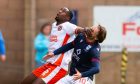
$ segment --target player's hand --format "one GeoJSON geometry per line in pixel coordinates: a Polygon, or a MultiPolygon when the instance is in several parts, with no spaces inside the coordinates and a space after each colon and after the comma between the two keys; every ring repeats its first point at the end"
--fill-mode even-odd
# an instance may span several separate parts
{"type": "Polygon", "coordinates": [[[74,70],[76,70],[76,74],[72,75],[74,76],[74,80],[77,80],[81,78],[82,76],[80,72],[76,69],[74,70]]]}
{"type": "Polygon", "coordinates": [[[48,54],[43,57],[43,60],[46,60],[54,56],[54,53],[53,52],[49,52],[48,54]]]}
{"type": "Polygon", "coordinates": [[[84,32],[87,38],[89,39],[93,39],[93,38],[92,34],[93,30],[92,28],[85,27],[87,28],[84,28],[84,32]]]}
{"type": "Polygon", "coordinates": [[[78,26],[75,31],[76,34],[83,33],[84,32],[84,28],[78,26]]]}

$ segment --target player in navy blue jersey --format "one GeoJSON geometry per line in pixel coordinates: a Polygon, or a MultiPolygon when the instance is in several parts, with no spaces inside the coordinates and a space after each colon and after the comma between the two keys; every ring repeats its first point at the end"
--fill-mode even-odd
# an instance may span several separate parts
{"type": "Polygon", "coordinates": [[[49,54],[47,54],[46,58],[43,59],[47,59],[51,57],[52,57],[61,53],[67,52],[69,50],[74,48],[74,51],[72,57],[72,61],[70,67],[70,71],[68,75],[58,81],[56,84],[92,84],[93,75],[99,72],[100,68],[100,54],[101,48],[99,43],[102,43],[106,37],[106,32],[105,28],[99,25],[98,26],[94,26],[90,28],[86,28],[85,33],[82,33],[78,34],[74,41],[71,42],[61,47],[53,52],[49,52],[49,54]],[[87,31],[91,30],[90,31],[90,32],[87,31]]]}

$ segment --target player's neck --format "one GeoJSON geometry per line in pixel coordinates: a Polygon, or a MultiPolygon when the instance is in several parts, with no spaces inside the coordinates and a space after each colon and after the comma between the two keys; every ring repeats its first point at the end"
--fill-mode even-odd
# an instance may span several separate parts
{"type": "Polygon", "coordinates": [[[57,21],[57,22],[56,26],[57,25],[61,24],[67,21],[57,21]]]}
{"type": "Polygon", "coordinates": [[[90,44],[94,44],[96,40],[91,40],[86,38],[87,43],[90,44]]]}

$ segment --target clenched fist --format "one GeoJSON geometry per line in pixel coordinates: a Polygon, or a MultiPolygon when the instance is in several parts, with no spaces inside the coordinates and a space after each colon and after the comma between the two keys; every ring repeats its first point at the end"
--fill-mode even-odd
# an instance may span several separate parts
{"type": "Polygon", "coordinates": [[[93,30],[92,28],[87,27],[85,28],[84,29],[84,33],[88,39],[93,40],[94,38],[92,34],[93,30]]]}

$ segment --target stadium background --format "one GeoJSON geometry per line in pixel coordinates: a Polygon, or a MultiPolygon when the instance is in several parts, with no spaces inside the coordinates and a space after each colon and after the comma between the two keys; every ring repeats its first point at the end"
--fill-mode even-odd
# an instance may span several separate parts
{"type": "MultiPolygon", "coordinates": [[[[93,10],[93,6],[100,5],[115,5],[138,6],[140,5],[140,1],[138,0],[0,0],[0,28],[3,33],[5,39],[6,45],[7,54],[7,59],[5,63],[0,63],[0,84],[19,84],[25,75],[29,74],[30,72],[34,67],[34,52],[32,44],[33,44],[33,40],[38,31],[40,26],[42,22],[47,21],[51,21],[52,23],[57,12],[60,8],[65,6],[78,10],[78,25],[83,27],[92,25],[94,20],[93,21],[93,16],[92,12],[93,10]]],[[[102,53],[101,58],[101,71],[99,75],[96,75],[96,83],[99,84],[119,84],[121,78],[120,74],[121,62],[121,52],[119,53],[111,52],[113,53],[102,53]]],[[[128,56],[128,66],[127,73],[126,84],[139,84],[140,82],[140,52],[136,53],[129,53],[128,56]]]]}

